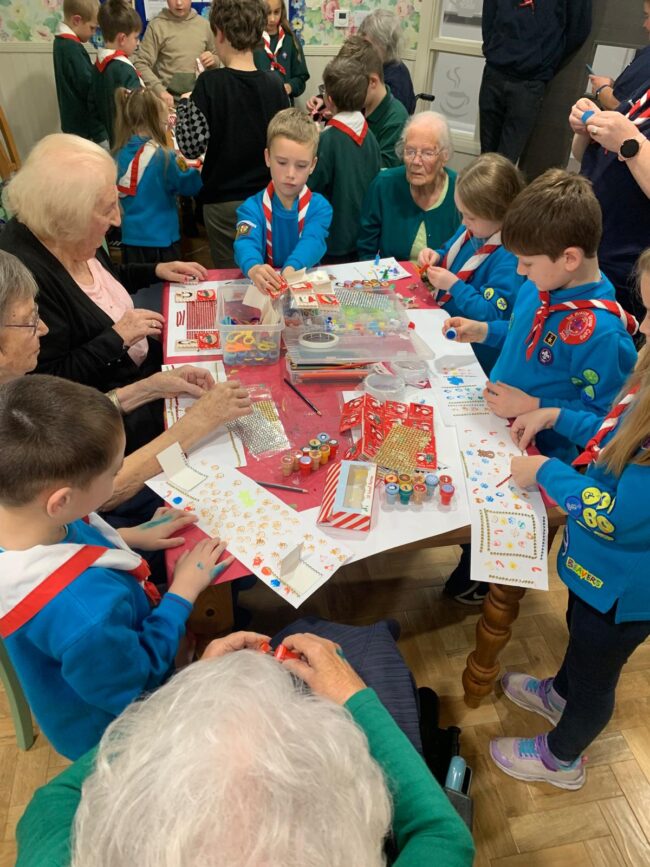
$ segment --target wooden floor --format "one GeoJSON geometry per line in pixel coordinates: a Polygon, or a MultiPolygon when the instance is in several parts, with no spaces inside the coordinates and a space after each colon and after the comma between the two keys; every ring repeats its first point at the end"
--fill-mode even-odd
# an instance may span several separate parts
{"type": "MultiPolygon", "coordinates": [[[[401,649],[419,685],[430,685],[441,697],[443,723],[462,726],[461,750],[474,770],[476,867],[587,867],[650,866],[650,642],[638,649],[622,676],[615,715],[607,729],[590,748],[586,786],[578,792],[564,792],[547,785],[524,785],[498,772],[487,756],[488,739],[501,734],[530,736],[550,728],[543,718],[522,711],[498,694],[473,711],[464,706],[460,679],[479,613],[441,598],[441,584],[455,563],[459,549],[446,549],[381,555],[343,569],[301,609],[300,614],[316,614],[347,623],[366,623],[389,615],[402,624],[401,649]]],[[[19,752],[3,694],[0,699],[0,820],[5,829],[0,848],[0,867],[15,864],[14,826],[34,790],[66,765],[40,734],[30,752],[19,752]]],[[[506,668],[544,676],[554,673],[563,655],[566,638],[564,619],[565,591],[554,573],[550,593],[529,592],[502,661],[506,668]]],[[[295,618],[293,610],[262,585],[240,596],[240,602],[255,613],[252,627],[272,632],[295,618]]]]}

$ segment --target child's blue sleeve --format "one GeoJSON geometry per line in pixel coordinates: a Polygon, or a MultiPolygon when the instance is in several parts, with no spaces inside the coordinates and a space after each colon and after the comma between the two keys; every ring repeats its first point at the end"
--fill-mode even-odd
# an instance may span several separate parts
{"type": "Polygon", "coordinates": [[[234,243],[234,260],[244,275],[248,276],[249,269],[256,265],[265,263],[266,226],[264,216],[258,197],[254,196],[244,201],[237,209],[237,220],[236,235],[234,243]]]}
{"type": "Polygon", "coordinates": [[[555,457],[545,462],[537,472],[537,481],[557,503],[563,506],[567,503],[579,503],[581,507],[574,511],[569,507],[567,520],[576,522],[584,529],[601,539],[606,538],[608,543],[638,549],[650,535],[650,498],[646,496],[650,481],[650,469],[647,465],[629,464],[613,485],[613,479],[605,481],[601,474],[597,479],[588,474],[584,475],[555,457]]]}
{"type": "Polygon", "coordinates": [[[302,233],[295,248],[284,263],[283,268],[292,267],[297,270],[312,267],[317,264],[325,253],[327,248],[326,241],[332,218],[332,208],[329,202],[322,196],[318,194],[313,194],[306,215],[302,233]]]}
{"type": "Polygon", "coordinates": [[[84,701],[111,714],[118,715],[131,702],[143,693],[159,686],[170,673],[191,607],[190,603],[173,593],[168,593],[136,629],[133,624],[134,613],[132,599],[124,595],[117,596],[105,616],[83,631],[79,637],[63,650],[61,658],[62,676],[84,701]]]}
{"type": "Polygon", "coordinates": [[[478,286],[458,280],[449,290],[453,300],[461,316],[481,321],[509,320],[517,291],[525,279],[516,273],[516,261],[508,255],[502,258],[490,270],[488,282],[478,286]]]}
{"type": "Polygon", "coordinates": [[[498,348],[502,346],[505,341],[509,327],[509,320],[502,320],[492,320],[487,323],[488,327],[487,334],[484,340],[482,341],[483,345],[490,346],[498,348]]]}
{"type": "Polygon", "coordinates": [[[203,186],[200,170],[188,167],[182,157],[178,157],[171,151],[167,151],[162,157],[168,160],[166,179],[168,188],[172,194],[191,197],[196,195],[203,186]]]}
{"type": "Polygon", "coordinates": [[[562,408],[553,428],[558,434],[565,437],[571,442],[584,447],[599,429],[604,417],[585,410],[562,408]]]}
{"type": "Polygon", "coordinates": [[[586,409],[596,414],[605,415],[613,404],[614,400],[635,364],[637,356],[631,337],[618,328],[605,328],[601,320],[592,336],[585,344],[572,346],[570,370],[568,374],[575,389],[575,399],[557,399],[549,396],[540,398],[540,407],[556,407],[582,410],[586,409]]]}

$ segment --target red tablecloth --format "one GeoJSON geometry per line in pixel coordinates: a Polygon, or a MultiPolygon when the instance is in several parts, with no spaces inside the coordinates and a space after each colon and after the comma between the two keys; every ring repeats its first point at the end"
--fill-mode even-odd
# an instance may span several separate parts
{"type": "MultiPolygon", "coordinates": [[[[299,448],[321,432],[326,432],[340,441],[340,453],[347,448],[350,441],[338,433],[342,388],[341,383],[300,384],[299,389],[322,413],[322,417],[314,413],[284,382],[286,374],[284,354],[278,363],[266,366],[244,367],[226,367],[228,378],[239,378],[244,385],[264,385],[270,390],[292,447],[299,448]]],[[[295,474],[289,478],[282,477],[280,470],[280,455],[259,459],[247,452],[247,465],[239,470],[254,480],[291,484],[309,489],[307,494],[270,490],[274,495],[301,511],[319,505],[321,501],[327,465],[308,477],[299,477],[295,474]]],[[[421,282],[413,265],[403,261],[403,266],[414,276],[412,281],[405,278],[395,283],[397,293],[407,297],[415,297],[415,307],[437,307],[425,285],[421,282]]],[[[185,532],[186,545],[166,552],[168,572],[171,576],[175,562],[182,552],[206,536],[198,527],[185,532]]],[[[237,560],[215,583],[233,580],[251,571],[237,560]]],[[[233,270],[214,270],[209,272],[209,280],[226,280],[241,277],[241,272],[233,270]]],[[[163,316],[168,317],[169,287],[165,286],[163,297],[163,316]]],[[[199,359],[189,354],[181,359],[174,357],[173,363],[190,363],[199,359]]],[[[202,355],[200,360],[210,360],[209,356],[202,355]]],[[[357,386],[353,384],[348,387],[352,389],[357,386]]]]}

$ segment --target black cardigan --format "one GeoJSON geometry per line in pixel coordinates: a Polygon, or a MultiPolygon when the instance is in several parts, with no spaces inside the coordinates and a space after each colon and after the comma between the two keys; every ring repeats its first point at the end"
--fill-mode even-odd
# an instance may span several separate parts
{"type": "MultiPolygon", "coordinates": [[[[0,235],[0,247],[20,259],[33,274],[39,288],[38,303],[40,316],[49,329],[49,333],[41,338],[36,372],[55,375],[94,387],[104,392],[130,383],[159,369],[161,357],[161,345],[149,339],[149,353],[141,368],[133,362],[119,335],[113,328],[114,322],[82,290],[57,259],[49,252],[26,226],[12,218],[0,235]]],[[[97,260],[132,294],[156,281],[155,265],[133,264],[115,268],[106,252],[101,248],[96,252],[97,260]]]]}

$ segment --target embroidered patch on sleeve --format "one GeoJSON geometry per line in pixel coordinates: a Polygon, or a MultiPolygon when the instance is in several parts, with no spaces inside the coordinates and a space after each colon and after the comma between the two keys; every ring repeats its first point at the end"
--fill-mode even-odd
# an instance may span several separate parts
{"type": "Polygon", "coordinates": [[[236,227],[236,237],[240,237],[248,235],[252,229],[256,228],[256,225],[249,221],[240,221],[236,227]]]}

